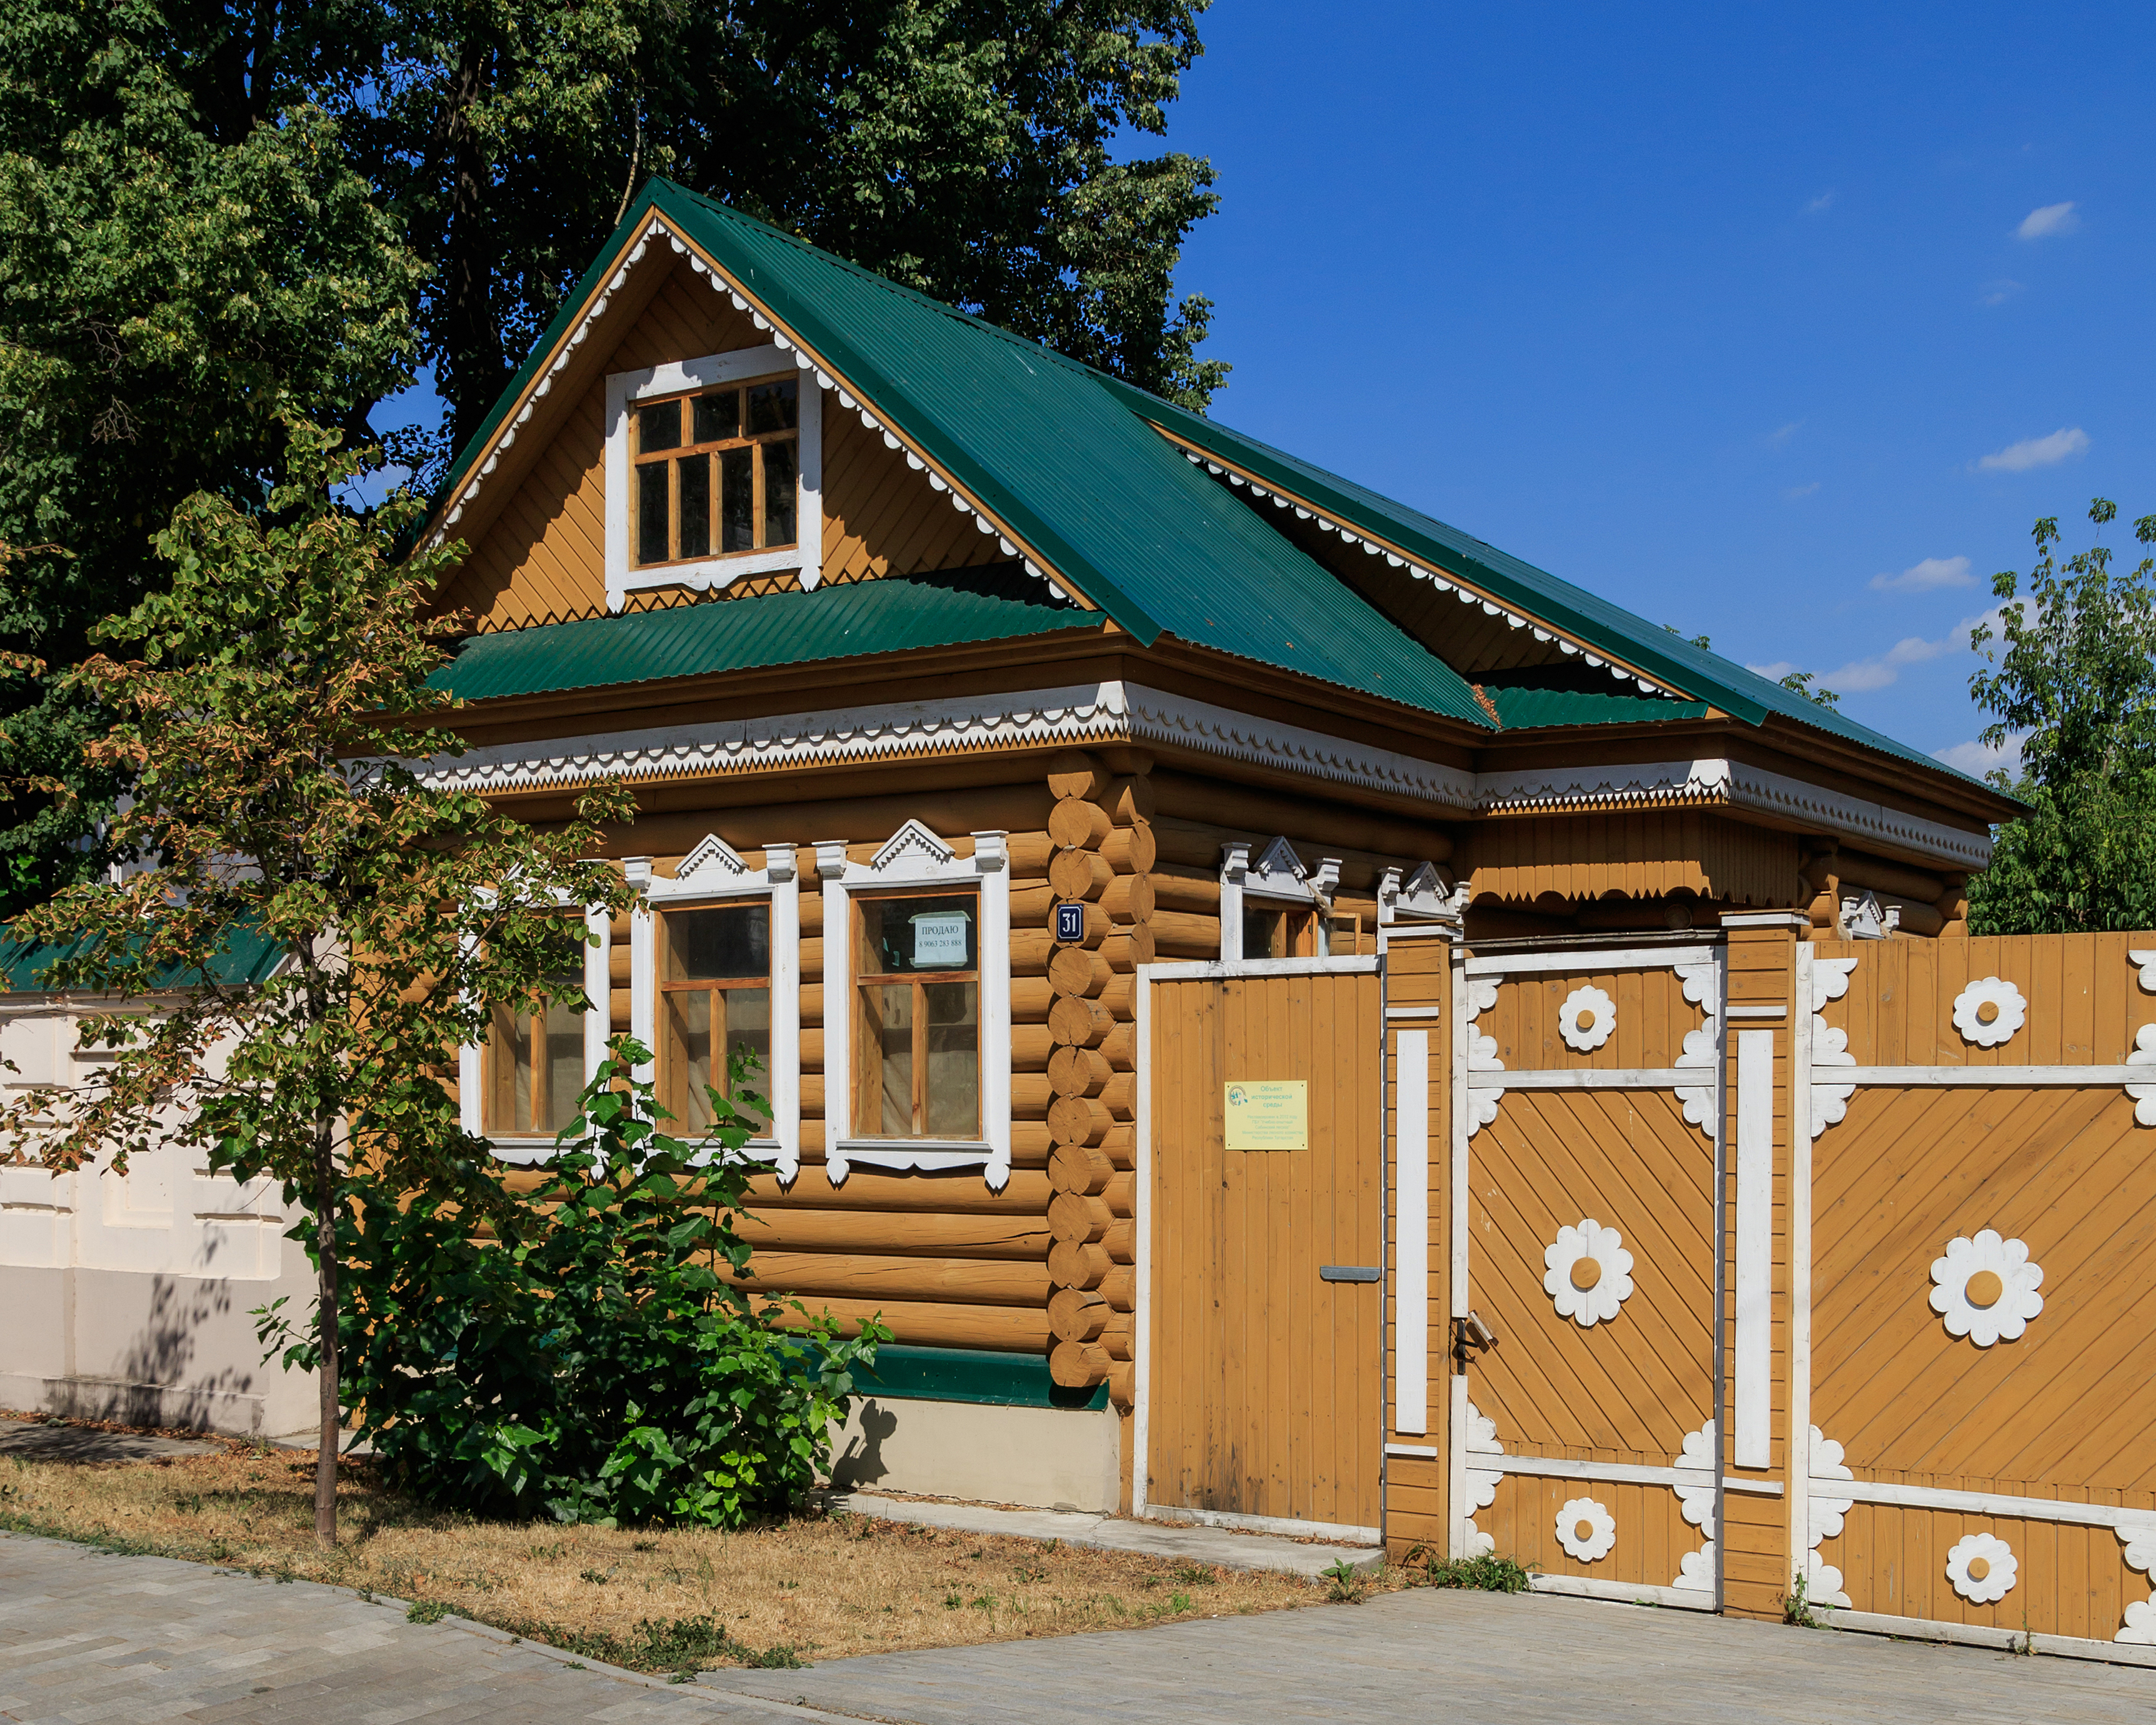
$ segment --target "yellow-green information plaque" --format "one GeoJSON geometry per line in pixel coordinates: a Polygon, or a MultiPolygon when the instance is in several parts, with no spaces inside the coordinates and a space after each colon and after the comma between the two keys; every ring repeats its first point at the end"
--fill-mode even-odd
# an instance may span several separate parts
{"type": "Polygon", "coordinates": [[[1307,1148],[1307,1081],[1232,1082],[1224,1086],[1225,1147],[1232,1151],[1304,1150],[1307,1148]]]}

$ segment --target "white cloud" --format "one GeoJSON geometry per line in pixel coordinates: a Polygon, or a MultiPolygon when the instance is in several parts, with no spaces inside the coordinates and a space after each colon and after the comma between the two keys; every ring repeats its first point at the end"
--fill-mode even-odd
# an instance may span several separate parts
{"type": "Polygon", "coordinates": [[[2072,233],[2079,226],[2076,203],[2070,201],[2036,208],[2025,217],[2017,229],[2018,237],[2025,241],[2072,233]]]}
{"type": "Polygon", "coordinates": [[[1830,189],[1808,201],[1805,208],[1806,213],[1811,214],[1823,213],[1832,206],[1837,195],[1834,190],[1830,189]]]}
{"type": "Polygon", "coordinates": [[[1969,586],[1974,583],[1968,557],[1956,557],[1949,558],[1928,557],[1898,574],[1881,573],[1874,576],[1868,585],[1875,591],[1928,591],[1941,588],[1969,586]]]}
{"type": "Polygon", "coordinates": [[[1927,662],[1957,651],[1968,649],[1970,632],[1980,624],[1989,624],[1995,634],[2000,613],[1995,608],[1964,619],[1936,641],[1912,636],[1902,639],[1880,655],[1850,662],[1819,675],[1817,683],[1840,694],[1867,692],[1887,687],[1897,681],[1902,668],[1927,662]]]}
{"type": "Polygon", "coordinates": [[[2010,279],[1999,279],[1983,285],[1979,295],[1979,304],[1987,306],[1995,306],[2005,304],[2023,291],[2023,285],[2010,279]]]}
{"type": "Polygon", "coordinates": [[[1788,423],[1768,435],[1764,441],[1771,447],[1779,448],[1787,444],[1804,422],[1799,421],[1788,423]]]}
{"type": "Polygon", "coordinates": [[[1982,470],[2019,472],[2055,465],[2086,451],[2091,440],[2081,428],[2062,429],[2046,437],[2023,440],[1980,459],[1976,465],[1982,470]]]}
{"type": "Polygon", "coordinates": [[[1778,661],[1771,664],[1761,665],[1748,665],[1747,669],[1757,675],[1778,681],[1799,668],[1791,661],[1778,661]]]}
{"type": "Polygon", "coordinates": [[[1803,485],[1784,489],[1782,495],[1785,501],[1795,501],[1815,493],[1820,490],[1820,482],[1816,480],[1803,485]]]}
{"type": "Polygon", "coordinates": [[[2005,767],[2010,776],[2018,776],[2021,762],[2021,747],[2028,732],[2010,734],[2000,748],[1994,749],[1974,739],[1933,752],[1933,757],[1950,767],[1979,778],[1995,768],[2005,767]]]}

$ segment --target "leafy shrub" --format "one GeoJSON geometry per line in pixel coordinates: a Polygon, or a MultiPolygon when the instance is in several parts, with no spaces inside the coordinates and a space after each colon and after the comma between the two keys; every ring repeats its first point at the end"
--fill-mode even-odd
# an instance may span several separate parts
{"type": "MultiPolygon", "coordinates": [[[[747,1189],[751,1095],[709,1093],[716,1124],[695,1147],[665,1134],[649,1086],[633,1078],[649,1050],[619,1036],[533,1189],[520,1199],[507,1192],[484,1218],[434,1198],[367,1187],[339,1224],[346,1289],[338,1330],[348,1399],[362,1404],[363,1432],[390,1481],[420,1497],[480,1512],[613,1526],[658,1521],[733,1527],[786,1509],[828,1464],[829,1424],[844,1417],[856,1364],[868,1365],[890,1332],[871,1320],[855,1340],[840,1339],[831,1316],[732,1286],[717,1271],[746,1269],[751,1253],[732,1225],[747,1189]],[[780,1330],[789,1307],[806,1327],[780,1330]]],[[[313,1339],[288,1348],[286,1365],[314,1366],[313,1339]]],[[[262,1314],[264,1338],[292,1333],[272,1308],[262,1314]]]]}

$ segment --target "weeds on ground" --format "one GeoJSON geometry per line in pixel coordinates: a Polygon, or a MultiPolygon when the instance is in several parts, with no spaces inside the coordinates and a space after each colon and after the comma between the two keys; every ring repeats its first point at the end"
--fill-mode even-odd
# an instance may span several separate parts
{"type": "Polygon", "coordinates": [[[1419,1546],[1409,1552],[1405,1562],[1411,1566],[1420,1559],[1424,1569],[1423,1584],[1435,1588],[1459,1589],[1516,1594],[1529,1589],[1533,1573],[1512,1558],[1487,1553],[1468,1558],[1443,1558],[1419,1546]]]}
{"type": "Polygon", "coordinates": [[[1328,1585],[1327,1599],[1332,1604],[1362,1604],[1369,1587],[1368,1582],[1346,1558],[1337,1560],[1321,1572],[1321,1577],[1328,1585]]]}
{"type": "Polygon", "coordinates": [[[1794,1578],[1789,1589],[1777,1599],[1783,1609],[1783,1620],[1788,1625],[1810,1629],[1826,1628],[1822,1614],[1832,1608],[1815,1604],[1810,1598],[1808,1574],[1799,1571],[1794,1578]]]}

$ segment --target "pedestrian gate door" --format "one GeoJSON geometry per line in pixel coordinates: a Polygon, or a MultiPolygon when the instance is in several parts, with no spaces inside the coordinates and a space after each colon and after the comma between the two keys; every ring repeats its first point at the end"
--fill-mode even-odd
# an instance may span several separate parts
{"type": "Polygon", "coordinates": [[[1455,1132],[1466,1139],[1466,1304],[1498,1339],[1454,1380],[1465,1444],[1455,1480],[1465,1554],[1492,1550],[1540,1569],[1539,1587],[1712,1609],[1717,1601],[1716,1332],[1722,973],[1714,946],[1643,944],[1629,949],[1475,950],[1465,963],[1468,1079],[1455,1132]]]}
{"type": "Polygon", "coordinates": [[[1375,1541],[1381,1517],[1383,1173],[1381,990],[1374,957],[1149,967],[1145,973],[1148,1138],[1141,1283],[1146,1292],[1138,1461],[1141,1508],[1201,1512],[1214,1519],[1316,1523],[1375,1541]]]}

